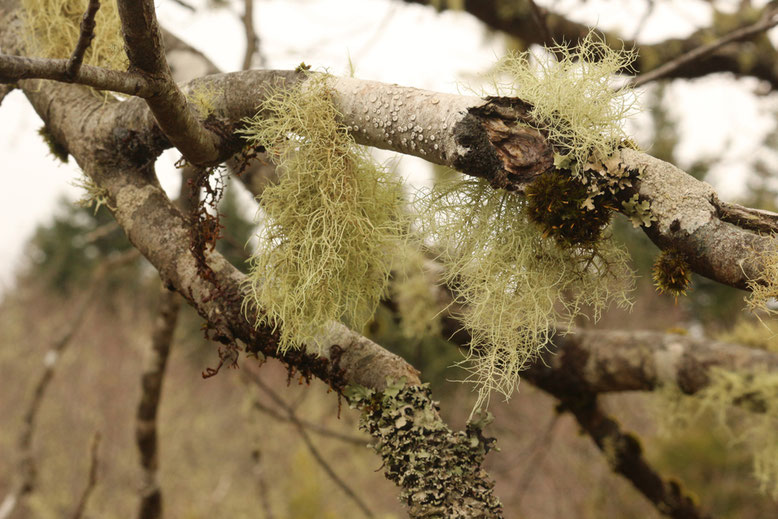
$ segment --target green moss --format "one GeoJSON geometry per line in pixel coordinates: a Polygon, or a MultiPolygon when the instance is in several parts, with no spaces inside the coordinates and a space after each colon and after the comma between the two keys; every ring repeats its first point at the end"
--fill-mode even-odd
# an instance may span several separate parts
{"type": "MultiPolygon", "coordinates": [[[[44,57],[65,59],[69,57],[76,45],[80,32],[80,24],[87,7],[88,0],[21,0],[24,11],[25,34],[27,50],[30,54],[44,57]]],[[[95,18],[96,25],[93,39],[84,56],[84,63],[119,70],[126,70],[128,62],[124,49],[120,21],[115,1],[102,2],[95,18]]]]}
{"type": "Polygon", "coordinates": [[[589,197],[589,191],[585,185],[559,170],[552,170],[537,178],[526,190],[527,202],[527,211],[530,219],[541,226],[545,234],[554,237],[559,243],[569,246],[591,246],[602,240],[602,232],[609,222],[613,208],[603,202],[602,197],[598,197],[597,204],[588,209],[583,205],[589,197]]]}
{"type": "Polygon", "coordinates": [[[279,91],[262,103],[258,115],[247,122],[243,135],[253,145],[262,145],[281,170],[281,181],[264,191],[261,201],[262,215],[258,249],[252,257],[249,284],[251,299],[262,311],[257,323],[281,328],[281,350],[313,342],[330,320],[342,320],[359,330],[368,321],[386,290],[394,253],[404,238],[407,227],[400,183],[373,161],[366,150],[358,146],[340,123],[323,76],[313,76],[301,86],[279,91]]]}
{"type": "Polygon", "coordinates": [[[692,272],[685,255],[673,249],[668,249],[663,251],[657,258],[654,264],[653,271],[653,279],[657,290],[661,293],[668,293],[676,298],[680,295],[685,295],[689,286],[692,272]]]}
{"type": "Polygon", "coordinates": [[[69,154],[66,148],[56,140],[46,125],[45,125],[38,129],[38,134],[42,137],[52,155],[63,163],[67,163],[69,159],[69,154]]]}
{"type": "Polygon", "coordinates": [[[754,312],[763,311],[770,315],[778,314],[778,312],[769,305],[770,302],[778,298],[778,246],[776,249],[766,251],[757,255],[757,259],[761,261],[762,267],[760,275],[757,277],[748,281],[748,288],[751,292],[745,299],[747,305],[754,312]]]}
{"type": "Polygon", "coordinates": [[[532,223],[527,210],[528,202],[518,194],[492,188],[485,179],[461,179],[451,184],[438,186],[419,201],[426,218],[423,222],[423,231],[431,241],[447,248],[441,257],[445,267],[445,281],[453,289],[457,302],[462,305],[461,321],[471,336],[471,353],[462,365],[472,373],[468,380],[476,381],[479,394],[476,408],[486,403],[493,389],[508,397],[518,384],[520,371],[543,351],[558,325],[568,326],[588,308],[590,317],[597,319],[601,311],[612,301],[628,304],[627,295],[632,286],[632,276],[626,262],[626,253],[605,238],[591,246],[561,246],[554,240],[544,238],[543,231],[532,223]]]}
{"type": "MultiPolygon", "coordinates": [[[[499,93],[518,97],[532,106],[530,114],[533,126],[544,132],[559,154],[570,156],[573,166],[586,164],[591,156],[603,159],[611,155],[626,136],[623,129],[623,120],[633,111],[634,97],[629,89],[615,89],[611,84],[612,77],[631,65],[635,58],[635,51],[613,50],[594,33],[590,32],[580,43],[575,52],[561,44],[543,53],[510,53],[498,63],[497,71],[511,79],[507,88],[496,81],[499,93]]],[[[573,174],[577,176],[578,170],[573,168],[573,174]]]]}

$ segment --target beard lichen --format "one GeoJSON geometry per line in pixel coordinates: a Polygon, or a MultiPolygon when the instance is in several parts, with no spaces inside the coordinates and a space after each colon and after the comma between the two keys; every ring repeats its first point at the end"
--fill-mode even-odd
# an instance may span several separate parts
{"type": "Polygon", "coordinates": [[[509,53],[496,66],[496,76],[507,76],[510,81],[508,89],[495,78],[494,86],[501,95],[515,96],[530,104],[530,125],[543,132],[556,151],[567,159],[575,177],[592,156],[602,161],[611,155],[626,137],[623,127],[623,120],[632,113],[635,100],[633,92],[628,88],[615,89],[611,84],[613,77],[623,70],[628,70],[637,55],[633,50],[615,51],[591,31],[580,43],[575,51],[562,44],[548,49],[543,53],[509,53]]]}
{"type": "Polygon", "coordinates": [[[627,295],[632,286],[632,271],[627,267],[627,253],[603,236],[595,243],[579,244],[563,243],[544,237],[543,230],[532,223],[527,200],[515,193],[493,189],[484,179],[462,179],[446,186],[439,186],[421,199],[425,236],[447,248],[441,257],[445,267],[445,282],[453,289],[456,302],[461,304],[461,323],[471,336],[470,353],[462,365],[472,373],[467,380],[475,381],[479,393],[475,409],[486,403],[493,389],[509,397],[518,384],[520,372],[545,349],[559,325],[568,326],[588,309],[588,314],[595,320],[611,301],[628,304],[627,295]]]}
{"type": "MultiPolygon", "coordinates": [[[[25,26],[26,47],[28,53],[43,57],[65,59],[71,55],[79,38],[81,21],[87,6],[88,0],[22,0],[24,14],[23,19],[25,26]]],[[[116,1],[101,2],[95,17],[94,37],[84,56],[84,63],[119,70],[125,70],[128,63],[123,44],[121,27],[116,1]]]]}
{"type": "Polygon", "coordinates": [[[261,199],[261,210],[266,217],[258,233],[259,245],[251,260],[251,272],[248,277],[249,303],[255,303],[261,310],[256,324],[280,327],[279,350],[314,343],[329,321],[341,321],[360,330],[373,314],[380,299],[386,293],[393,255],[408,230],[401,184],[388,172],[374,162],[365,149],[358,146],[338,119],[324,76],[311,76],[301,84],[272,94],[259,107],[258,115],[249,121],[242,133],[250,144],[263,146],[282,172],[280,182],[265,189],[261,199]]]}
{"type": "Polygon", "coordinates": [[[778,373],[754,372],[747,373],[735,372],[713,367],[709,372],[709,384],[700,391],[691,396],[685,395],[676,387],[665,387],[660,389],[662,402],[661,412],[665,433],[672,433],[698,421],[705,415],[711,415],[717,424],[730,436],[734,444],[744,446],[752,456],[754,477],[758,481],[761,491],[770,494],[772,498],[778,500],[778,373]]]}

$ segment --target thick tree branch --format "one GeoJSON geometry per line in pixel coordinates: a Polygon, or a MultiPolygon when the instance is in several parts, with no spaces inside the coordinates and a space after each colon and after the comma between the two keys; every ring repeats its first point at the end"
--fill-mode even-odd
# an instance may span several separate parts
{"type": "Polygon", "coordinates": [[[638,87],[655,80],[669,76],[675,71],[686,65],[710,55],[719,49],[730,43],[747,39],[764,32],[778,25],[778,9],[769,6],[763,14],[761,19],[755,23],[742,27],[731,32],[713,42],[700,46],[652,70],[631,79],[627,84],[633,87],[638,87]]]}
{"type": "Polygon", "coordinates": [[[165,55],[161,32],[156,17],[153,0],[118,0],[118,9],[125,41],[125,49],[130,62],[130,70],[140,72],[162,82],[162,86],[157,94],[147,99],[147,103],[161,129],[173,145],[179,149],[190,163],[200,166],[218,164],[222,159],[219,152],[223,140],[222,136],[207,128],[197,117],[194,110],[188,103],[185,95],[174,82],[165,55]]]}
{"type": "MultiPolygon", "coordinates": [[[[507,2],[500,0],[465,0],[463,9],[490,27],[516,37],[527,45],[536,44],[548,46],[559,43],[574,47],[592,30],[589,26],[575,22],[551,10],[539,8],[551,38],[535,21],[535,16],[530,6],[525,1],[507,2]]],[[[743,37],[758,44],[720,46],[705,58],[685,61],[677,67],[666,77],[681,78],[695,78],[718,72],[730,72],[740,76],[751,76],[769,82],[773,89],[778,88],[778,53],[771,43],[764,37],[761,31],[743,37]]],[[[645,74],[726,34],[730,29],[715,26],[699,30],[685,38],[673,38],[655,44],[643,45],[636,41],[625,39],[619,34],[595,31],[612,49],[637,48],[639,53],[636,61],[627,73],[645,74]]],[[[745,11],[736,16],[743,18],[738,25],[744,26],[764,15],[764,11],[745,11]]],[[[432,5],[433,0],[403,0],[408,3],[432,5]]]]}

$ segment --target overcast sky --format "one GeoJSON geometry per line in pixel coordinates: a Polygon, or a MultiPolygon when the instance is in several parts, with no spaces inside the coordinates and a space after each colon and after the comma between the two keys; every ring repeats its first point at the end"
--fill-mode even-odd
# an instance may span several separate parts
{"type": "MultiPolygon", "coordinates": [[[[448,92],[457,92],[490,67],[503,52],[504,39],[488,32],[480,22],[465,13],[447,12],[440,14],[429,8],[386,0],[255,0],[255,24],[269,68],[287,69],[296,67],[301,61],[334,74],[348,74],[350,58],[359,77],[448,92]]],[[[761,137],[773,128],[777,96],[755,97],[756,82],[719,75],[691,82],[674,82],[668,90],[673,113],[679,120],[682,140],[678,150],[680,167],[704,156],[723,154],[723,160],[713,170],[711,181],[721,190],[723,199],[736,197],[761,142],[761,137]]],[[[23,261],[23,246],[39,223],[51,220],[58,197],[79,198],[79,190],[69,184],[78,178],[78,168],[72,161],[65,166],[52,159],[37,132],[42,123],[18,91],[13,93],[0,106],[0,152],[6,192],[0,211],[0,293],[12,284],[13,272],[23,261]]],[[[240,18],[242,2],[231,2],[236,6],[211,10],[201,7],[194,14],[170,0],[157,0],[158,12],[162,24],[208,55],[225,72],[239,69],[245,45],[240,18]]],[[[649,43],[671,37],[684,37],[696,28],[710,24],[711,12],[707,2],[687,0],[655,0],[656,8],[641,30],[641,40],[649,43]]],[[[577,20],[633,37],[647,4],[645,0],[583,2],[566,0],[553,2],[556,9],[577,20]]],[[[427,166],[419,159],[405,157],[399,160],[400,173],[416,182],[428,173],[427,166]]],[[[176,189],[177,181],[171,165],[178,157],[170,151],[162,157],[158,170],[165,189],[176,189]]],[[[630,127],[641,137],[641,116],[630,127]]],[[[770,37],[778,37],[774,28],[770,37]]]]}

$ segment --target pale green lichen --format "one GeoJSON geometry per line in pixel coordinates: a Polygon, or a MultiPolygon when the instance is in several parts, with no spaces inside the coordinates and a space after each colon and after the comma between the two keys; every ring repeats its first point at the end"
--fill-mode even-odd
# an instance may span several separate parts
{"type": "Polygon", "coordinates": [[[440,272],[436,272],[431,269],[431,263],[419,249],[409,246],[397,256],[397,264],[391,284],[392,299],[395,301],[400,321],[399,326],[404,337],[413,340],[440,335],[441,329],[440,317],[446,308],[439,296],[440,272]]]}
{"type": "MultiPolygon", "coordinates": [[[[27,52],[41,57],[66,59],[71,55],[79,38],[81,21],[87,7],[88,0],[22,0],[23,14],[27,52]]],[[[124,50],[120,21],[116,2],[110,1],[101,3],[95,17],[94,37],[84,56],[84,63],[124,71],[129,63],[124,50]]]]}
{"type": "Polygon", "coordinates": [[[394,252],[403,240],[407,227],[401,184],[374,162],[365,149],[358,146],[339,121],[326,84],[326,76],[312,76],[305,82],[270,95],[259,107],[259,114],[248,122],[242,136],[250,143],[263,146],[280,169],[281,182],[266,189],[261,198],[262,223],[258,247],[251,260],[251,272],[248,278],[250,301],[261,309],[257,324],[280,327],[280,350],[312,343],[330,321],[341,320],[358,330],[368,321],[387,288],[394,252]]]}
{"type": "Polygon", "coordinates": [[[502,84],[495,78],[494,83],[499,94],[515,96],[530,104],[531,125],[544,132],[558,152],[571,157],[573,166],[586,164],[591,156],[605,158],[612,154],[626,136],[622,122],[633,110],[635,98],[629,88],[615,89],[612,84],[613,76],[628,68],[637,56],[633,50],[613,50],[592,31],[580,43],[575,51],[562,44],[541,53],[509,53],[497,66],[497,73],[509,77],[509,85],[502,84]]]}
{"type": "Polygon", "coordinates": [[[423,230],[429,238],[447,249],[440,257],[445,266],[445,281],[453,289],[457,302],[462,305],[461,322],[471,335],[470,354],[463,364],[472,374],[468,379],[476,382],[479,394],[476,409],[488,402],[491,391],[495,390],[508,397],[517,386],[520,372],[546,348],[550,338],[560,326],[570,326],[575,318],[587,312],[595,320],[611,301],[628,304],[627,295],[632,286],[632,274],[627,265],[627,254],[606,238],[584,247],[573,244],[562,246],[554,240],[545,238],[541,230],[530,221],[526,209],[527,201],[518,194],[493,189],[484,179],[462,179],[452,184],[437,187],[420,200],[426,217],[423,230]]]}
{"type": "Polygon", "coordinates": [[[752,454],[754,475],[762,491],[770,494],[773,498],[778,500],[778,374],[766,372],[738,373],[716,368],[709,370],[709,385],[690,397],[684,396],[677,388],[661,390],[663,404],[661,413],[666,431],[672,431],[698,421],[707,413],[711,414],[730,436],[734,444],[743,446],[752,454]]]}
{"type": "Polygon", "coordinates": [[[778,315],[778,311],[772,304],[778,297],[778,242],[776,242],[776,246],[771,250],[756,254],[755,259],[761,263],[761,270],[759,276],[749,280],[747,284],[750,293],[745,299],[747,305],[752,312],[757,312],[762,311],[770,315],[778,315]]]}
{"type": "Polygon", "coordinates": [[[218,89],[207,84],[199,84],[186,94],[187,99],[197,112],[202,119],[205,119],[215,111],[215,104],[214,100],[219,93],[218,89]]]}
{"type": "Polygon", "coordinates": [[[108,190],[99,186],[89,177],[82,175],[80,178],[72,182],[72,186],[84,189],[84,195],[75,204],[81,207],[88,208],[94,206],[94,214],[96,215],[99,209],[104,206],[114,211],[115,209],[110,202],[108,190]]]}

